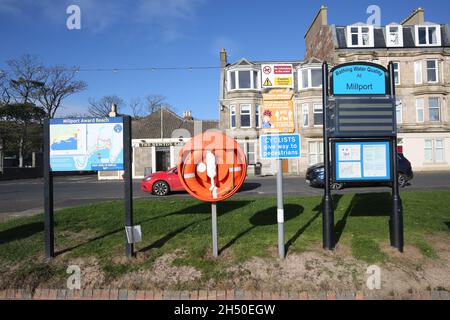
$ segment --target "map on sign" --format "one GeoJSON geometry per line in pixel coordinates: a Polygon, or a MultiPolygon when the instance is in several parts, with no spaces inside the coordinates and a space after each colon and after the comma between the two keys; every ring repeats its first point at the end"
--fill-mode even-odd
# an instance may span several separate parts
{"type": "Polygon", "coordinates": [[[123,170],[123,123],[122,118],[118,117],[112,118],[88,118],[54,119],[50,119],[50,163],[52,171],[92,171],[123,170]]]}

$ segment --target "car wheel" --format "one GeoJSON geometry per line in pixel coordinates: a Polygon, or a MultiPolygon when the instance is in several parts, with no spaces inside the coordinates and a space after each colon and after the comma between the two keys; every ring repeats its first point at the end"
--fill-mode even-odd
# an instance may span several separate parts
{"type": "Polygon", "coordinates": [[[168,194],[170,190],[169,187],[169,185],[164,181],[158,181],[153,184],[153,193],[158,196],[164,196],[168,194]]]}
{"type": "Polygon", "coordinates": [[[398,177],[398,185],[401,187],[405,187],[407,183],[407,179],[405,175],[403,174],[399,174],[398,177]]]}
{"type": "Polygon", "coordinates": [[[331,185],[330,186],[332,190],[339,190],[343,188],[343,183],[338,183],[334,182],[336,183],[331,183],[331,185]]]}

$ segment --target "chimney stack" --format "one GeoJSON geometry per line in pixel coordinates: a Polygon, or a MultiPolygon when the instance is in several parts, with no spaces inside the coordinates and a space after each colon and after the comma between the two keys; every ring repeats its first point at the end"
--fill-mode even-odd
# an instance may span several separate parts
{"type": "Polygon", "coordinates": [[[220,64],[221,68],[222,68],[226,67],[227,63],[227,54],[225,49],[223,47],[220,52],[220,64]]]}
{"type": "Polygon", "coordinates": [[[183,114],[183,119],[186,120],[193,120],[192,114],[191,110],[187,110],[189,111],[184,111],[183,114]]]}

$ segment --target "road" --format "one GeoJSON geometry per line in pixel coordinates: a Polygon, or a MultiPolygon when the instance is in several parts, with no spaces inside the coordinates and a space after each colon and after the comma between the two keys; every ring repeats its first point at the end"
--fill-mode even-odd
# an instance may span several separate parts
{"type": "MultiPolygon", "coordinates": [[[[123,181],[98,181],[96,175],[88,176],[56,177],[54,183],[54,204],[56,209],[108,200],[119,199],[123,198],[123,181]]],[[[43,211],[43,179],[30,179],[28,180],[0,181],[0,221],[8,217],[29,215],[43,211]]],[[[450,172],[417,172],[410,185],[401,189],[401,192],[436,189],[450,189],[450,172]]],[[[276,181],[274,176],[266,177],[248,177],[239,195],[255,195],[276,196],[276,181]]],[[[284,181],[284,190],[287,195],[322,195],[322,189],[313,188],[305,184],[305,178],[297,176],[285,176],[284,181]]],[[[338,193],[373,192],[389,191],[390,189],[382,187],[372,188],[351,188],[338,191],[338,193]]],[[[140,181],[136,180],[134,184],[134,198],[149,198],[156,197],[141,191],[139,185],[140,181]]],[[[185,192],[173,194],[168,197],[185,197],[190,196],[185,192]]]]}

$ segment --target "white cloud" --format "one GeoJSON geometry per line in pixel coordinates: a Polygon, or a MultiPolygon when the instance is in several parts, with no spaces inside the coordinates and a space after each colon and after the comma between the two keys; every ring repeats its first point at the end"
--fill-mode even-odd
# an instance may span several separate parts
{"type": "MultiPolygon", "coordinates": [[[[65,20],[67,19],[66,8],[70,5],[74,4],[79,6],[81,10],[82,30],[86,30],[92,33],[98,33],[106,31],[111,27],[120,23],[143,26],[149,26],[161,36],[164,41],[171,41],[182,37],[187,23],[192,24],[195,20],[197,7],[205,1],[203,0],[141,0],[131,1],[111,0],[107,1],[91,0],[63,0],[59,1],[49,0],[23,0],[19,1],[15,0],[0,0],[0,16],[11,15],[29,18],[35,18],[42,14],[47,18],[54,23],[65,25],[65,20]]],[[[37,19],[29,19],[30,22],[37,19]]]]}

